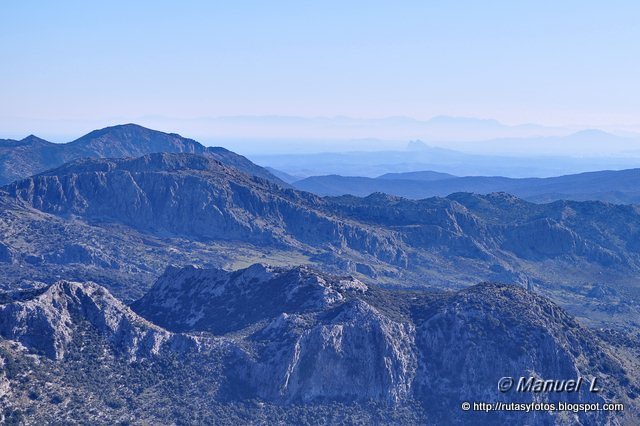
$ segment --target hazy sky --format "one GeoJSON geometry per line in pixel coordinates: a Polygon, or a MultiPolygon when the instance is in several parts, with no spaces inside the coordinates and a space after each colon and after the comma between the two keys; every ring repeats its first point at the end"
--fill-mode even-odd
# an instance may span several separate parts
{"type": "Polygon", "coordinates": [[[640,124],[640,2],[636,1],[360,1],[155,1],[4,1],[0,7],[0,126],[10,134],[41,120],[113,124],[151,116],[183,118],[238,115],[266,115],[383,117],[401,115],[423,119],[439,114],[494,118],[510,124],[533,122],[549,125],[584,124],[640,124]]]}

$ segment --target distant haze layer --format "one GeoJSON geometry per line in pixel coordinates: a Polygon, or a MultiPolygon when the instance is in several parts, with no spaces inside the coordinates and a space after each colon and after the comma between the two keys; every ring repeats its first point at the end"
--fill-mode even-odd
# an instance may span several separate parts
{"type": "Polygon", "coordinates": [[[41,120],[0,118],[0,123],[4,137],[21,139],[31,133],[55,142],[64,142],[96,128],[112,125],[116,122],[134,121],[148,127],[195,137],[208,145],[224,146],[245,155],[284,154],[301,154],[333,152],[404,150],[410,141],[419,141],[425,145],[478,154],[529,156],[542,155],[579,157],[590,156],[640,156],[640,126],[600,126],[597,130],[587,126],[575,126],[555,127],[533,124],[507,125],[492,119],[440,116],[425,120],[401,116],[377,118],[269,116],[227,116],[184,119],[165,117],[139,117],[131,120],[122,119],[82,121],[74,120],[41,120]]]}

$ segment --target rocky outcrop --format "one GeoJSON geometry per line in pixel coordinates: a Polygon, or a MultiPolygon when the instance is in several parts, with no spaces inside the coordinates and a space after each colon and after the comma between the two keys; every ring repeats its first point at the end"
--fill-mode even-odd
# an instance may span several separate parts
{"type": "Polygon", "coordinates": [[[133,359],[157,354],[164,348],[171,347],[173,351],[195,346],[196,342],[182,336],[177,336],[139,317],[120,301],[113,297],[104,287],[91,283],[79,283],[60,281],[48,288],[45,292],[25,301],[18,301],[0,306],[0,336],[19,342],[28,349],[54,359],[63,359],[68,346],[75,337],[79,328],[87,323],[99,333],[121,354],[133,359]]]}
{"type": "Polygon", "coordinates": [[[326,400],[351,401],[382,401],[395,404],[412,399],[412,383],[416,374],[417,362],[414,350],[415,329],[412,325],[392,321],[368,304],[360,300],[355,300],[343,304],[329,312],[309,318],[299,314],[282,314],[264,329],[251,336],[251,340],[259,342],[265,346],[256,362],[251,364],[249,381],[257,384],[258,394],[265,399],[288,402],[314,402],[326,400]]]}
{"type": "MultiPolygon", "coordinates": [[[[109,363],[115,378],[123,375],[117,372],[131,365],[131,373],[150,383],[158,375],[174,381],[170,391],[180,400],[202,394],[219,401],[268,403],[286,407],[332,404],[379,404],[387,410],[402,407],[421,407],[432,423],[457,422],[487,423],[496,418],[489,414],[465,412],[459,408],[462,401],[549,402],[622,402],[634,404],[626,395],[633,395],[638,380],[616,356],[616,350],[576,322],[555,304],[518,286],[486,283],[455,293],[386,290],[345,276],[328,275],[305,267],[287,269],[258,265],[232,272],[213,269],[169,268],[147,295],[132,305],[146,321],[96,285],[60,282],[32,298],[0,305],[0,336],[58,361],[62,358],[88,363],[95,369],[108,359],[74,357],[74,353],[107,341],[115,358],[128,360],[126,364],[109,363]],[[592,394],[585,388],[575,393],[502,393],[497,390],[498,379],[505,376],[553,379],[597,378],[605,391],[592,394]],[[199,385],[196,392],[168,369],[178,367],[199,385]],[[101,338],[77,344],[85,335],[97,335],[101,338]],[[165,328],[183,331],[176,334],[165,328]]],[[[506,412],[500,414],[500,423],[529,421],[545,424],[561,420],[562,414],[543,411],[534,413],[506,412]]],[[[604,424],[616,420],[610,412],[575,413],[575,420],[581,424],[604,424]]],[[[136,395],[127,403],[136,405],[136,395]]]]}
{"type": "MultiPolygon", "coordinates": [[[[626,380],[625,374],[611,351],[590,332],[550,301],[520,287],[501,284],[486,283],[462,291],[434,303],[419,315],[417,322],[416,343],[420,367],[414,384],[416,394],[435,412],[445,413],[455,408],[453,401],[484,400],[514,402],[547,402],[551,401],[580,402],[605,402],[608,395],[589,392],[588,385],[575,393],[537,393],[497,392],[496,387],[501,377],[535,377],[541,379],[575,379],[582,377],[587,380],[597,377],[600,383],[615,387],[626,380]],[[444,401],[451,401],[449,407],[444,401]]],[[[533,414],[530,418],[540,422],[545,415],[533,414]]],[[[591,422],[597,417],[603,422],[604,417],[592,413],[591,422]]]]}
{"type": "Polygon", "coordinates": [[[318,311],[330,308],[345,301],[348,294],[366,292],[367,288],[365,284],[349,276],[338,277],[321,273],[307,267],[281,268],[258,264],[233,272],[215,269],[202,269],[193,267],[177,268],[169,267],[144,297],[132,304],[132,308],[142,316],[168,329],[178,331],[208,331],[220,334],[236,331],[258,322],[275,318],[284,313],[291,314],[318,311]]]}
{"type": "MultiPolygon", "coordinates": [[[[168,270],[145,297],[132,305],[138,313],[165,326],[191,332],[212,332],[241,343],[244,355],[233,370],[247,392],[244,397],[256,396],[267,400],[288,403],[334,400],[343,401],[385,401],[389,403],[418,402],[437,418],[445,418],[458,410],[461,401],[472,400],[534,402],[603,402],[609,400],[612,394],[593,394],[584,389],[576,394],[507,394],[496,391],[499,378],[530,376],[546,379],[597,378],[611,389],[620,389],[629,379],[610,348],[554,304],[520,286],[486,283],[456,293],[436,294],[422,292],[400,293],[365,285],[351,278],[335,277],[304,268],[286,269],[255,265],[235,272],[189,268],[168,270]]],[[[608,416],[604,414],[593,414],[584,418],[603,420],[608,416]]],[[[540,421],[550,415],[544,413],[533,416],[540,421]]]]}

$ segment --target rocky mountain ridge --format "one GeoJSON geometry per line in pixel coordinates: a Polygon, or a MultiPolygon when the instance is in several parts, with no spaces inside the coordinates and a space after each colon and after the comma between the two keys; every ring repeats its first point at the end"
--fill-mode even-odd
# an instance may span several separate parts
{"type": "Polygon", "coordinates": [[[350,195],[364,197],[376,192],[380,192],[416,200],[437,196],[444,197],[454,193],[463,192],[486,194],[497,192],[507,192],[532,202],[544,203],[562,200],[587,201],[601,201],[622,204],[639,204],[640,194],[637,189],[640,181],[640,168],[620,170],[606,170],[543,178],[511,178],[499,176],[468,176],[458,177],[446,174],[426,171],[422,172],[388,173],[376,178],[333,175],[321,176],[314,176],[292,182],[292,185],[298,189],[311,192],[321,196],[331,196],[350,195]]]}
{"type": "Polygon", "coordinates": [[[267,180],[245,174],[216,160],[201,155],[158,153],[134,159],[84,159],[2,187],[8,197],[41,211],[64,217],[77,216],[93,222],[119,223],[157,233],[180,235],[191,238],[245,241],[267,244],[298,247],[305,244],[320,247],[328,245],[363,252],[392,263],[402,263],[404,254],[392,232],[370,229],[353,221],[326,214],[322,209],[324,202],[313,195],[283,188],[267,180]]]}
{"type": "Polygon", "coordinates": [[[124,304],[113,296],[103,287],[93,283],[82,283],[59,281],[51,286],[44,292],[29,300],[17,301],[0,306],[0,334],[3,338],[19,342],[29,350],[54,359],[63,359],[81,321],[86,322],[110,340],[124,356],[131,359],[155,355],[170,345],[172,350],[180,351],[198,345],[195,340],[172,334],[136,315],[124,304]]]}
{"type": "Polygon", "coordinates": [[[282,313],[293,314],[329,308],[345,300],[344,292],[364,292],[368,287],[353,277],[335,277],[321,274],[307,267],[287,268],[255,264],[248,268],[231,273],[218,269],[181,268],[169,267],[144,297],[135,302],[132,307],[137,313],[170,330],[204,330],[217,333],[226,333],[240,330],[253,323],[276,317],[282,313]]]}
{"type": "MultiPolygon", "coordinates": [[[[183,330],[176,334],[143,319],[96,285],[59,282],[34,299],[0,305],[0,331],[2,347],[17,341],[28,350],[52,359],[36,369],[55,368],[74,359],[78,346],[73,344],[83,326],[91,328],[115,347],[114,356],[143,366],[148,358],[158,365],[176,355],[184,359],[182,374],[195,365],[216,365],[215,373],[202,373],[200,388],[191,398],[207,395],[209,405],[254,399],[286,406],[326,404],[336,400],[358,405],[374,401],[390,407],[420,405],[431,422],[490,419],[486,415],[462,412],[459,408],[460,401],[469,400],[604,402],[626,401],[628,420],[638,415],[633,396],[638,381],[629,375],[619,353],[548,300],[519,287],[486,283],[455,293],[387,290],[346,276],[333,276],[305,267],[287,269],[256,265],[233,272],[192,268],[170,268],[147,295],[132,305],[135,310],[152,321],[157,318],[169,327],[183,330]],[[568,395],[502,394],[495,389],[499,377],[529,375],[546,378],[598,377],[607,390],[601,394],[579,393],[568,395]],[[40,351],[53,341],[66,351],[40,351]],[[225,312],[217,314],[223,297],[232,301],[225,312]],[[193,321],[193,313],[201,312],[208,321],[193,321]],[[272,302],[257,296],[275,292],[272,302]],[[232,376],[233,384],[224,380],[232,376]]],[[[17,386],[2,398],[6,407],[24,407],[23,388],[17,386]]],[[[580,423],[619,421],[609,413],[578,413],[580,423]]],[[[540,412],[533,415],[535,421],[558,422],[557,413],[540,412]]],[[[116,375],[123,366],[114,361],[100,369],[116,375]]],[[[128,402],[138,409],[147,403],[143,392],[128,402]]],[[[522,420],[522,414],[506,413],[501,422],[522,420]]],[[[3,356],[20,358],[20,349],[8,349],[3,356]]]]}
{"type": "Polygon", "coordinates": [[[279,257],[284,264],[308,262],[329,270],[345,271],[379,279],[392,285],[456,288],[482,280],[513,282],[535,286],[583,318],[599,318],[599,311],[626,323],[639,323],[638,289],[632,284],[640,272],[640,246],[635,241],[640,233],[640,213],[636,207],[596,202],[561,202],[539,205],[502,193],[483,196],[463,193],[417,201],[377,193],[365,198],[345,197],[322,198],[251,176],[210,157],[193,154],[160,153],[125,159],[82,159],[0,188],[0,267],[5,277],[0,287],[24,286],[34,278],[50,285],[57,277],[80,281],[101,281],[120,296],[139,298],[168,264],[231,265],[244,256],[242,263],[279,257]],[[595,299],[592,289],[599,285],[616,288],[595,299]],[[607,277],[607,282],[590,282],[597,276],[607,277]]]}

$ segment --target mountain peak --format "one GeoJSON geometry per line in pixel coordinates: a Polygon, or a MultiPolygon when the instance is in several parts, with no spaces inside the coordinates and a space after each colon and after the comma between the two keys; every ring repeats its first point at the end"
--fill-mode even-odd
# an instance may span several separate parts
{"type": "Polygon", "coordinates": [[[87,323],[113,344],[118,352],[132,358],[149,356],[158,353],[163,345],[174,339],[190,340],[181,336],[177,337],[140,317],[103,287],[94,283],[82,283],[67,281],[58,281],[50,286],[46,291],[30,299],[18,301],[0,306],[0,336],[20,342],[28,349],[54,359],[64,358],[69,343],[81,334],[80,329],[87,323]]]}
{"type": "Polygon", "coordinates": [[[255,264],[246,268],[230,272],[219,269],[201,269],[193,267],[167,269],[146,295],[131,306],[135,311],[158,324],[163,324],[175,331],[209,331],[220,334],[238,330],[253,322],[275,318],[285,312],[289,314],[327,308],[345,299],[348,292],[367,292],[367,286],[351,276],[340,277],[324,274],[306,266],[284,268],[261,264],[255,264]],[[176,295],[189,293],[189,299],[176,299],[176,295]],[[251,307],[260,306],[259,311],[251,307]]]}
{"type": "MultiPolygon", "coordinates": [[[[182,139],[186,139],[179,135],[174,133],[168,133],[152,129],[133,123],[125,123],[94,130],[72,142],[77,144],[79,140],[83,143],[87,143],[97,138],[109,137],[108,142],[120,142],[127,139],[149,139],[153,137],[172,137],[182,139]]],[[[187,139],[197,145],[201,145],[192,139],[187,139]]]]}
{"type": "Polygon", "coordinates": [[[95,130],[71,142],[63,144],[54,144],[31,135],[20,141],[5,140],[0,142],[3,152],[3,164],[0,164],[0,185],[41,173],[80,158],[119,158],[138,157],[154,153],[182,153],[202,155],[219,161],[242,172],[265,179],[284,187],[290,186],[265,169],[253,163],[246,158],[221,147],[207,147],[192,139],[186,138],[174,133],[167,133],[151,129],[132,123],[128,123],[95,130]]]}
{"type": "Polygon", "coordinates": [[[613,140],[624,139],[624,138],[608,132],[598,129],[584,129],[571,134],[566,137],[566,139],[573,139],[584,142],[597,142],[599,141],[604,142],[613,140]]]}
{"type": "Polygon", "coordinates": [[[201,153],[205,151],[205,147],[199,143],[191,139],[184,138],[176,134],[171,134],[146,128],[137,124],[129,123],[127,124],[117,125],[95,130],[69,143],[70,146],[82,149],[95,151],[102,157],[135,156],[151,152],[182,152],[201,153]]]}

